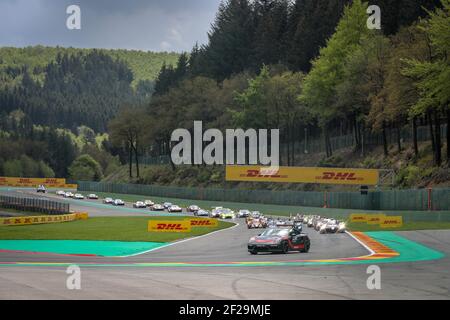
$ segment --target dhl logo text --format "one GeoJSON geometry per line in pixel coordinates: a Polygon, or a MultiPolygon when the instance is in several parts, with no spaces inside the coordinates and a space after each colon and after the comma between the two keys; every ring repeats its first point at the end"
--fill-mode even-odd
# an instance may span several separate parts
{"type": "Polygon", "coordinates": [[[161,223],[157,224],[157,230],[175,230],[177,231],[184,230],[187,228],[183,228],[181,224],[168,224],[161,223]]]}
{"type": "Polygon", "coordinates": [[[355,173],[345,172],[336,172],[338,173],[330,172],[324,172],[322,176],[318,176],[317,179],[324,180],[344,180],[351,181],[362,180],[362,178],[356,177],[356,175],[355,173]]]}
{"type": "Polygon", "coordinates": [[[256,178],[285,178],[288,176],[286,175],[280,175],[277,170],[247,170],[247,173],[242,175],[241,176],[241,177],[256,178]]]}

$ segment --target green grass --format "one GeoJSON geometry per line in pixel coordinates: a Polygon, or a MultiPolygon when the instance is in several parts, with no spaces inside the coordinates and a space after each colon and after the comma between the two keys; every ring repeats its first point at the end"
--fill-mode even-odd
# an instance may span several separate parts
{"type": "Polygon", "coordinates": [[[0,240],[94,240],[113,241],[168,242],[190,237],[203,235],[218,230],[224,229],[232,226],[232,223],[220,221],[218,227],[214,228],[202,227],[193,227],[191,233],[163,233],[147,232],[148,220],[171,220],[184,219],[184,217],[161,217],[153,216],[151,217],[95,217],[84,220],[63,223],[23,226],[9,226],[0,228],[0,240]]]}
{"type": "Polygon", "coordinates": [[[405,222],[402,227],[394,228],[382,228],[377,225],[370,225],[363,223],[350,223],[352,222],[347,223],[347,228],[351,231],[360,231],[364,232],[375,231],[402,231],[425,230],[439,230],[450,229],[450,222],[438,222],[420,221],[415,222],[405,222]]]}

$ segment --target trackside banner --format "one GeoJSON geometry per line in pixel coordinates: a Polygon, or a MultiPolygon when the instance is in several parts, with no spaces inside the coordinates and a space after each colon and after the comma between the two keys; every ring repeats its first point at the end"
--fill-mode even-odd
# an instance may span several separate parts
{"type": "Polygon", "coordinates": [[[30,178],[8,177],[0,177],[0,186],[21,187],[35,187],[39,185],[43,185],[47,187],[54,188],[67,188],[76,189],[77,185],[70,184],[66,184],[66,179],[62,178],[30,178]]]}
{"type": "Polygon", "coordinates": [[[383,228],[393,228],[402,227],[403,223],[402,216],[387,216],[380,220],[380,227],[383,228]]]}
{"type": "Polygon", "coordinates": [[[350,216],[350,220],[351,222],[355,222],[359,223],[362,222],[366,223],[367,221],[367,214],[351,214],[350,216]]]}
{"type": "Polygon", "coordinates": [[[27,225],[42,224],[57,223],[68,222],[78,220],[84,220],[88,219],[88,213],[74,213],[72,214],[61,215],[53,216],[40,216],[18,217],[4,218],[0,218],[0,226],[16,226],[27,225]]]}
{"type": "Polygon", "coordinates": [[[229,181],[277,182],[298,183],[334,184],[345,185],[377,185],[379,181],[379,171],[374,169],[359,169],[337,168],[298,167],[281,167],[277,170],[273,170],[269,167],[253,166],[240,166],[230,165],[226,167],[226,180],[229,181]]]}
{"type": "Polygon", "coordinates": [[[191,228],[192,227],[218,227],[218,221],[217,219],[201,218],[187,218],[186,220],[190,221],[191,228]]]}
{"type": "Polygon", "coordinates": [[[186,232],[191,232],[191,224],[189,220],[169,220],[165,221],[159,220],[150,220],[148,223],[148,232],[174,232],[181,233],[186,232]]]}

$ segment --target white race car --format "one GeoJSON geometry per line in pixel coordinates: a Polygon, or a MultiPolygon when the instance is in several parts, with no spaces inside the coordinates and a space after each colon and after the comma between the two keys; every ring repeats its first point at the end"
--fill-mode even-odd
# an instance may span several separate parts
{"type": "Polygon", "coordinates": [[[141,201],[138,201],[133,204],[133,208],[145,208],[147,207],[145,203],[141,201]]]}
{"type": "Polygon", "coordinates": [[[145,200],[144,203],[147,207],[150,207],[154,205],[155,203],[153,201],[149,200],[145,200]]]}
{"type": "Polygon", "coordinates": [[[104,204],[113,204],[114,200],[113,199],[108,197],[109,198],[105,198],[103,201],[104,204]]]}
{"type": "Polygon", "coordinates": [[[81,200],[85,198],[82,194],[76,193],[78,194],[75,194],[73,198],[79,200],[81,200]]]}
{"type": "Polygon", "coordinates": [[[155,204],[149,208],[151,209],[149,210],[154,211],[162,211],[164,210],[164,206],[160,204],[155,204]]]}
{"type": "Polygon", "coordinates": [[[182,212],[182,208],[177,205],[171,205],[171,206],[167,208],[167,209],[169,213],[178,212],[182,212]]]}
{"type": "Polygon", "coordinates": [[[245,218],[249,216],[250,215],[250,211],[245,209],[241,209],[243,210],[239,210],[237,214],[237,217],[240,218],[245,218]]]}
{"type": "Polygon", "coordinates": [[[60,190],[56,192],[56,195],[61,196],[65,196],[65,193],[67,192],[60,190]]]}
{"type": "Polygon", "coordinates": [[[64,196],[66,198],[73,198],[74,196],[75,195],[71,192],[66,192],[64,196]]]}
{"type": "Polygon", "coordinates": [[[120,199],[116,199],[115,201],[114,199],[113,205],[116,206],[123,206],[125,205],[124,201],[120,199]]]}
{"type": "Polygon", "coordinates": [[[94,200],[98,200],[98,196],[95,194],[89,194],[88,197],[88,199],[94,200]]]}

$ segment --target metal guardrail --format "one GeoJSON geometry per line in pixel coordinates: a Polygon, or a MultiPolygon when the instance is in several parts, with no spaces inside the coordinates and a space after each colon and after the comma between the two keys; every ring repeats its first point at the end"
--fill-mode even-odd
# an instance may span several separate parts
{"type": "Polygon", "coordinates": [[[20,211],[31,212],[35,212],[44,214],[55,215],[67,214],[70,213],[70,207],[69,203],[60,202],[43,199],[24,197],[0,195],[0,208],[8,209],[12,209],[20,211]]]}

